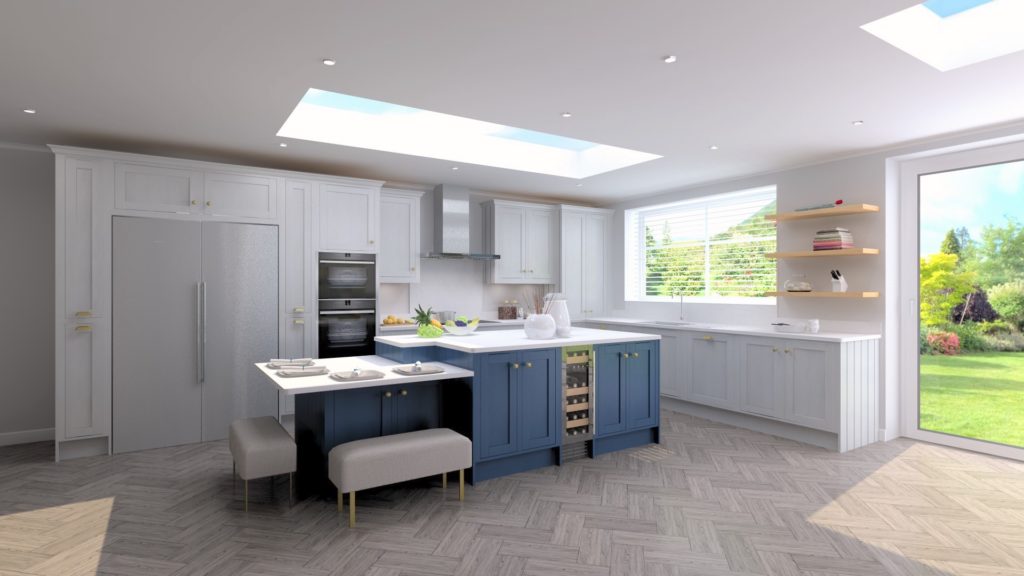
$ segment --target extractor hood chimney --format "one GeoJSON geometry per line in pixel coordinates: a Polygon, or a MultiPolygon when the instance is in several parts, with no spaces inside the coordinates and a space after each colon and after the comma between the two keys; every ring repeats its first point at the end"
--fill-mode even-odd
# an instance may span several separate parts
{"type": "Polygon", "coordinates": [[[470,194],[467,188],[445,185],[437,185],[434,190],[434,250],[424,255],[425,258],[445,259],[498,260],[500,255],[475,253],[470,252],[470,194]]]}

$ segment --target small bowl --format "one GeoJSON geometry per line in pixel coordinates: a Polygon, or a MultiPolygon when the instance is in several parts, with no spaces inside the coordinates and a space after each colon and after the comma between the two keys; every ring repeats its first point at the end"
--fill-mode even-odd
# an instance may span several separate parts
{"type": "Polygon", "coordinates": [[[444,330],[451,335],[460,336],[464,336],[472,334],[476,330],[479,325],[477,322],[471,322],[463,326],[444,324],[443,325],[444,330]]]}

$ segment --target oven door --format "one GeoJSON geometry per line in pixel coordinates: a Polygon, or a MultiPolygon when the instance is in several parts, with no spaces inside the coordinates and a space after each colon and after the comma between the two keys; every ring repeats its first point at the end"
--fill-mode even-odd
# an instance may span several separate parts
{"type": "Polygon", "coordinates": [[[322,300],[375,299],[376,272],[374,255],[342,253],[319,253],[319,269],[318,298],[322,300]]]}
{"type": "Polygon", "coordinates": [[[319,338],[319,358],[327,358],[370,355],[375,353],[375,341],[376,318],[373,301],[362,301],[369,307],[359,307],[360,301],[349,301],[357,307],[338,309],[324,309],[325,305],[332,307],[330,302],[321,302],[318,324],[319,338]]]}

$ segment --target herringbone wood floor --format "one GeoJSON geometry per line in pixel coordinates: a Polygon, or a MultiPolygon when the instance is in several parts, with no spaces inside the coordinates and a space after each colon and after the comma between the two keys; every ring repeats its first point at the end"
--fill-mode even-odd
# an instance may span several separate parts
{"type": "Polygon", "coordinates": [[[665,411],[662,444],[494,480],[469,488],[462,504],[453,486],[443,495],[439,479],[369,492],[362,496],[358,528],[348,529],[331,502],[307,500],[288,507],[285,482],[276,484],[277,499],[271,499],[269,482],[254,482],[250,513],[241,512],[240,489],[233,487],[227,444],[219,442],[52,464],[50,443],[0,448],[0,575],[189,575],[228,574],[288,576],[360,575],[597,575],[630,574],[715,576],[729,574],[803,576],[844,575],[1024,575],[1024,464],[905,440],[872,446],[841,455],[786,440],[665,411]]]}

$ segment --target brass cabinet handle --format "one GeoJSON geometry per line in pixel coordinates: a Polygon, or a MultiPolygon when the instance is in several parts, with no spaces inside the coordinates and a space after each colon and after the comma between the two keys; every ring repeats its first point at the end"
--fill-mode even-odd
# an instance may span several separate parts
{"type": "Polygon", "coordinates": [[[212,201],[206,201],[206,203],[205,203],[207,207],[212,207],[212,201]]]}
{"type": "Polygon", "coordinates": [[[303,325],[305,324],[305,320],[303,319],[294,319],[293,322],[294,324],[299,325],[303,325]]]}
{"type": "Polygon", "coordinates": [[[387,398],[391,398],[393,394],[392,393],[391,391],[387,391],[384,393],[384,397],[387,398]]]}
{"type": "Polygon", "coordinates": [[[705,335],[704,337],[703,335],[703,340],[708,341],[714,340],[713,339],[713,337],[709,335],[705,335]]]}
{"type": "Polygon", "coordinates": [[[778,348],[774,347],[772,349],[773,352],[779,352],[780,350],[778,348]]]}
{"type": "Polygon", "coordinates": [[[406,396],[408,395],[408,391],[404,389],[403,388],[400,392],[401,397],[402,396],[406,396]]]}
{"type": "Polygon", "coordinates": [[[198,205],[198,200],[193,199],[192,201],[191,199],[191,205],[196,206],[194,205],[198,205]]]}
{"type": "Polygon", "coordinates": [[[371,239],[367,242],[370,244],[374,244],[375,242],[375,241],[371,239]]]}
{"type": "Polygon", "coordinates": [[[411,271],[415,271],[416,269],[415,265],[414,267],[413,265],[410,269],[411,271]]]}
{"type": "Polygon", "coordinates": [[[92,326],[86,325],[79,325],[75,327],[75,332],[91,332],[92,330],[92,326]]]}
{"type": "Polygon", "coordinates": [[[75,313],[75,317],[80,318],[88,318],[92,316],[92,312],[88,310],[84,311],[79,311],[75,313]]]}
{"type": "Polygon", "coordinates": [[[293,310],[294,313],[304,313],[305,311],[304,307],[300,306],[301,307],[295,307],[293,310]]]}
{"type": "Polygon", "coordinates": [[[510,366],[514,369],[518,369],[520,368],[520,364],[517,362],[513,362],[510,366]]]}
{"type": "Polygon", "coordinates": [[[628,352],[624,352],[623,354],[622,352],[622,358],[627,359],[629,358],[629,354],[628,352]]]}
{"type": "Polygon", "coordinates": [[[526,362],[525,365],[526,368],[532,368],[533,366],[532,362],[526,362]]]}
{"type": "Polygon", "coordinates": [[[637,352],[633,352],[632,355],[633,358],[639,358],[640,354],[637,352]]]}
{"type": "Polygon", "coordinates": [[[791,353],[791,349],[788,349],[788,348],[784,350],[784,353],[788,354],[791,353]]]}

